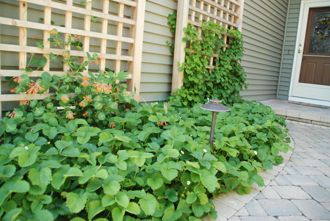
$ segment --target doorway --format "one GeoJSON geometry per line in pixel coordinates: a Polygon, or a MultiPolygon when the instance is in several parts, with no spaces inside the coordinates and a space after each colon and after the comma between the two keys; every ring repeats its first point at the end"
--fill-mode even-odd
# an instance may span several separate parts
{"type": "Polygon", "coordinates": [[[312,1],[308,0],[302,0],[298,30],[297,41],[293,66],[293,70],[290,89],[289,100],[294,101],[330,106],[330,0],[316,0],[312,1]]]}

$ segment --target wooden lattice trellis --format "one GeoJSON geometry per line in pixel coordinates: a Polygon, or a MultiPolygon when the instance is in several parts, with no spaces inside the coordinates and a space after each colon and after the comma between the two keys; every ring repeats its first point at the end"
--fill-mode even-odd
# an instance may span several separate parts
{"type": "MultiPolygon", "coordinates": [[[[179,64],[183,63],[185,58],[185,54],[184,49],[186,45],[182,40],[184,36],[184,29],[189,23],[194,25],[199,29],[203,21],[212,21],[216,23],[220,24],[227,28],[236,28],[241,29],[244,0],[178,0],[177,19],[177,24],[175,38],[175,45],[173,65],[172,91],[174,91],[182,86],[183,80],[183,72],[179,68],[179,64]]],[[[212,70],[213,62],[213,58],[211,58],[209,62],[209,66],[212,70]]],[[[224,38],[225,45],[228,40],[226,35],[224,38]]]]}
{"type": "MultiPolygon", "coordinates": [[[[86,58],[87,52],[94,53],[90,49],[90,43],[91,39],[96,39],[100,42],[98,54],[100,59],[97,70],[103,71],[108,68],[118,72],[122,69],[123,63],[127,65],[127,70],[130,74],[128,80],[129,89],[134,90],[138,97],[140,88],[141,61],[142,53],[143,33],[144,17],[146,0],[85,0],[83,5],[78,3],[83,1],[67,0],[18,0],[19,13],[18,18],[0,17],[0,25],[17,27],[19,31],[18,36],[19,40],[18,44],[8,44],[0,43],[0,52],[13,52],[18,53],[18,67],[14,70],[7,70],[0,67],[0,79],[12,76],[18,76],[22,74],[27,66],[28,55],[32,53],[44,55],[48,60],[42,70],[30,72],[30,76],[39,77],[43,71],[50,71],[51,74],[62,74],[69,68],[63,64],[62,70],[51,71],[49,55],[52,54],[62,55],[69,49],[71,55],[86,58]],[[71,49],[67,47],[63,49],[52,48],[49,41],[50,33],[54,29],[63,34],[67,38],[71,35],[79,36],[82,40],[83,44],[82,50],[71,49]],[[32,46],[27,44],[29,30],[37,30],[42,32],[43,47],[32,46]],[[37,8],[43,10],[43,16],[40,22],[32,21],[28,16],[30,8],[37,8]],[[52,20],[52,16],[54,12],[63,14],[64,18],[64,25],[53,24],[52,20]],[[74,27],[73,16],[79,16],[83,18],[83,28],[74,27]],[[101,31],[93,31],[91,25],[94,19],[98,19],[101,24],[101,31]],[[111,33],[108,29],[110,24],[116,27],[115,33],[111,33]],[[108,49],[110,43],[115,46],[112,51],[108,49]],[[93,5],[97,3],[99,7],[93,5]]],[[[32,95],[28,96],[24,94],[1,94],[1,80],[0,83],[0,117],[2,112],[1,105],[2,102],[11,101],[16,101],[30,99],[43,99],[47,95],[32,95]]]]}

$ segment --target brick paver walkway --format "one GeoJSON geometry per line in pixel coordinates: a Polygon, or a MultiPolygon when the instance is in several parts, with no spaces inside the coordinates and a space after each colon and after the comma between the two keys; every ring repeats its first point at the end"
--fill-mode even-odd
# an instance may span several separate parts
{"type": "Polygon", "coordinates": [[[330,127],[325,127],[295,122],[288,122],[288,127],[291,135],[295,143],[295,148],[290,159],[284,167],[272,181],[259,193],[242,208],[227,220],[234,221],[283,221],[330,220],[330,127]]]}

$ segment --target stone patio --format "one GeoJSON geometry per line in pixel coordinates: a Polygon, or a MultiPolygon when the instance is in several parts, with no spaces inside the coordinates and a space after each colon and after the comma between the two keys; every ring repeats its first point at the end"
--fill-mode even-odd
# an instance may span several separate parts
{"type": "Polygon", "coordinates": [[[300,103],[294,103],[284,100],[279,100],[273,99],[275,100],[270,100],[262,101],[263,104],[270,106],[274,110],[276,114],[283,116],[289,120],[291,120],[309,123],[315,124],[319,125],[330,126],[330,107],[316,106],[308,105],[300,103]]]}
{"type": "Polygon", "coordinates": [[[218,212],[218,221],[226,220],[233,221],[283,221],[330,220],[330,127],[307,124],[299,122],[288,121],[288,127],[295,146],[291,156],[288,154],[285,155],[286,163],[262,174],[265,179],[266,186],[262,188],[255,187],[251,194],[241,196],[235,193],[231,193],[223,195],[215,200],[216,208],[218,212]]]}

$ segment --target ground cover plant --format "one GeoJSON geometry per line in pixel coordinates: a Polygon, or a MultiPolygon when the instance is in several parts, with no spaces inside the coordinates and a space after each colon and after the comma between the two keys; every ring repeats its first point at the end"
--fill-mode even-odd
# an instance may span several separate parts
{"type": "MultiPolygon", "coordinates": [[[[77,220],[103,218],[98,220],[132,220],[149,218],[155,220],[197,220],[207,214],[215,216],[211,198],[213,194],[235,190],[241,193],[247,193],[254,182],[263,186],[263,182],[258,173],[261,169],[268,169],[282,161],[279,152],[285,151],[288,147],[285,141],[287,135],[282,120],[276,117],[269,108],[257,103],[246,103],[235,105],[230,112],[220,118],[214,146],[210,147],[208,143],[210,116],[197,106],[192,109],[162,106],[155,104],[140,105],[122,92],[115,92],[116,85],[113,81],[110,96],[104,92],[97,92],[95,86],[82,87],[80,96],[71,97],[61,93],[44,101],[36,101],[17,109],[1,122],[0,170],[1,182],[0,195],[1,213],[4,220],[42,220],[46,219],[77,220]],[[57,106],[65,107],[58,111],[57,106]],[[81,106],[81,102],[88,103],[81,106]],[[85,96],[90,96],[87,101],[85,96]]],[[[78,78],[76,84],[83,84],[82,79],[78,78]]]]}
{"type": "MultiPolygon", "coordinates": [[[[288,150],[288,139],[284,121],[273,113],[270,108],[255,102],[244,102],[233,105],[229,113],[219,114],[214,145],[210,146],[208,142],[211,119],[210,113],[203,111],[198,104],[190,108],[181,106],[176,103],[152,104],[139,104],[126,92],[125,73],[106,72],[97,74],[81,75],[87,62],[67,57],[67,61],[71,69],[66,76],[52,76],[45,72],[40,79],[31,79],[27,74],[14,79],[15,91],[19,93],[35,94],[50,91],[53,95],[41,101],[22,101],[21,105],[0,121],[0,219],[5,221],[10,220],[32,221],[65,220],[80,221],[85,220],[112,221],[131,220],[162,220],[166,221],[183,220],[196,221],[207,215],[216,218],[212,198],[217,194],[234,190],[242,194],[249,192],[252,184],[263,185],[263,180],[257,173],[282,162],[280,152],[288,150]]],[[[90,55],[90,60],[96,59],[90,55]]]]}

